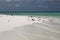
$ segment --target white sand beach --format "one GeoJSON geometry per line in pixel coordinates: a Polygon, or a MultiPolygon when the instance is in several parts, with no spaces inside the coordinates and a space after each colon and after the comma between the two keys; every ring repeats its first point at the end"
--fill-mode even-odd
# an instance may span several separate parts
{"type": "Polygon", "coordinates": [[[0,15],[0,31],[12,30],[15,26],[16,27],[29,24],[29,22],[27,22],[27,16],[17,16],[5,15],[0,15]]]}
{"type": "Polygon", "coordinates": [[[11,15],[0,15],[0,40],[60,40],[60,17],[56,17],[56,16],[39,16],[40,18],[37,18],[37,16],[36,17],[32,17],[32,18],[27,16],[16,16],[16,15],[11,16],[11,15]],[[31,19],[34,19],[34,20],[31,20],[31,19]],[[38,20],[39,19],[39,20],[38,20]],[[38,21],[37,20],[38,20],[38,21]]]}

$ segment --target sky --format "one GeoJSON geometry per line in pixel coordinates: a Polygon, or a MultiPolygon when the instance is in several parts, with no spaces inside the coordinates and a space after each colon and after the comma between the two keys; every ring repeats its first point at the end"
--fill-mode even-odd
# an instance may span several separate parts
{"type": "Polygon", "coordinates": [[[0,11],[60,11],[60,1],[58,0],[0,0],[0,11]]]}

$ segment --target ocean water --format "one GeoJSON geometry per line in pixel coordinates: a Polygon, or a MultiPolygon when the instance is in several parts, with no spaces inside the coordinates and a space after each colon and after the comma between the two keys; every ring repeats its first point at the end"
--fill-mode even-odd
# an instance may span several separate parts
{"type": "Polygon", "coordinates": [[[0,40],[60,40],[60,16],[57,16],[55,15],[55,16],[50,15],[50,16],[45,16],[43,15],[43,16],[41,15],[39,16],[39,15],[13,15],[12,17],[11,15],[0,15],[0,40]],[[33,21],[32,19],[35,19],[35,21],[33,21]],[[23,25],[23,24],[25,24],[23,25]],[[1,28],[3,28],[1,29],[1,28]],[[2,31],[2,30],[4,30],[2,31]],[[39,17],[39,18],[38,18],[39,17]],[[40,19],[40,20],[39,19],[40,19]],[[39,20],[39,21],[38,21],[39,20]],[[4,26],[3,26],[4,25],[4,26]]]}

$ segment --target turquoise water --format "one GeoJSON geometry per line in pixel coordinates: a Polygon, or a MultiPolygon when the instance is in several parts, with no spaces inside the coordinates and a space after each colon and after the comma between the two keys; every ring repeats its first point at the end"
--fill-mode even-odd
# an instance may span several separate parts
{"type": "Polygon", "coordinates": [[[60,16],[60,13],[0,13],[0,14],[11,15],[38,15],[49,16],[60,16]]]}
{"type": "Polygon", "coordinates": [[[11,15],[41,15],[45,16],[43,15],[48,16],[60,16],[60,11],[12,11],[8,12],[6,11],[4,12],[0,11],[0,14],[11,15]]]}

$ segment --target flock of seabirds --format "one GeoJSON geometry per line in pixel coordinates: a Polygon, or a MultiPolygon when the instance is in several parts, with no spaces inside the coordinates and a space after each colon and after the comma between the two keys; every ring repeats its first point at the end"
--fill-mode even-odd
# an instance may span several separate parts
{"type": "Polygon", "coordinates": [[[33,22],[36,23],[47,22],[52,21],[54,20],[50,20],[48,19],[42,18],[39,16],[28,16],[28,20],[33,22]]]}

